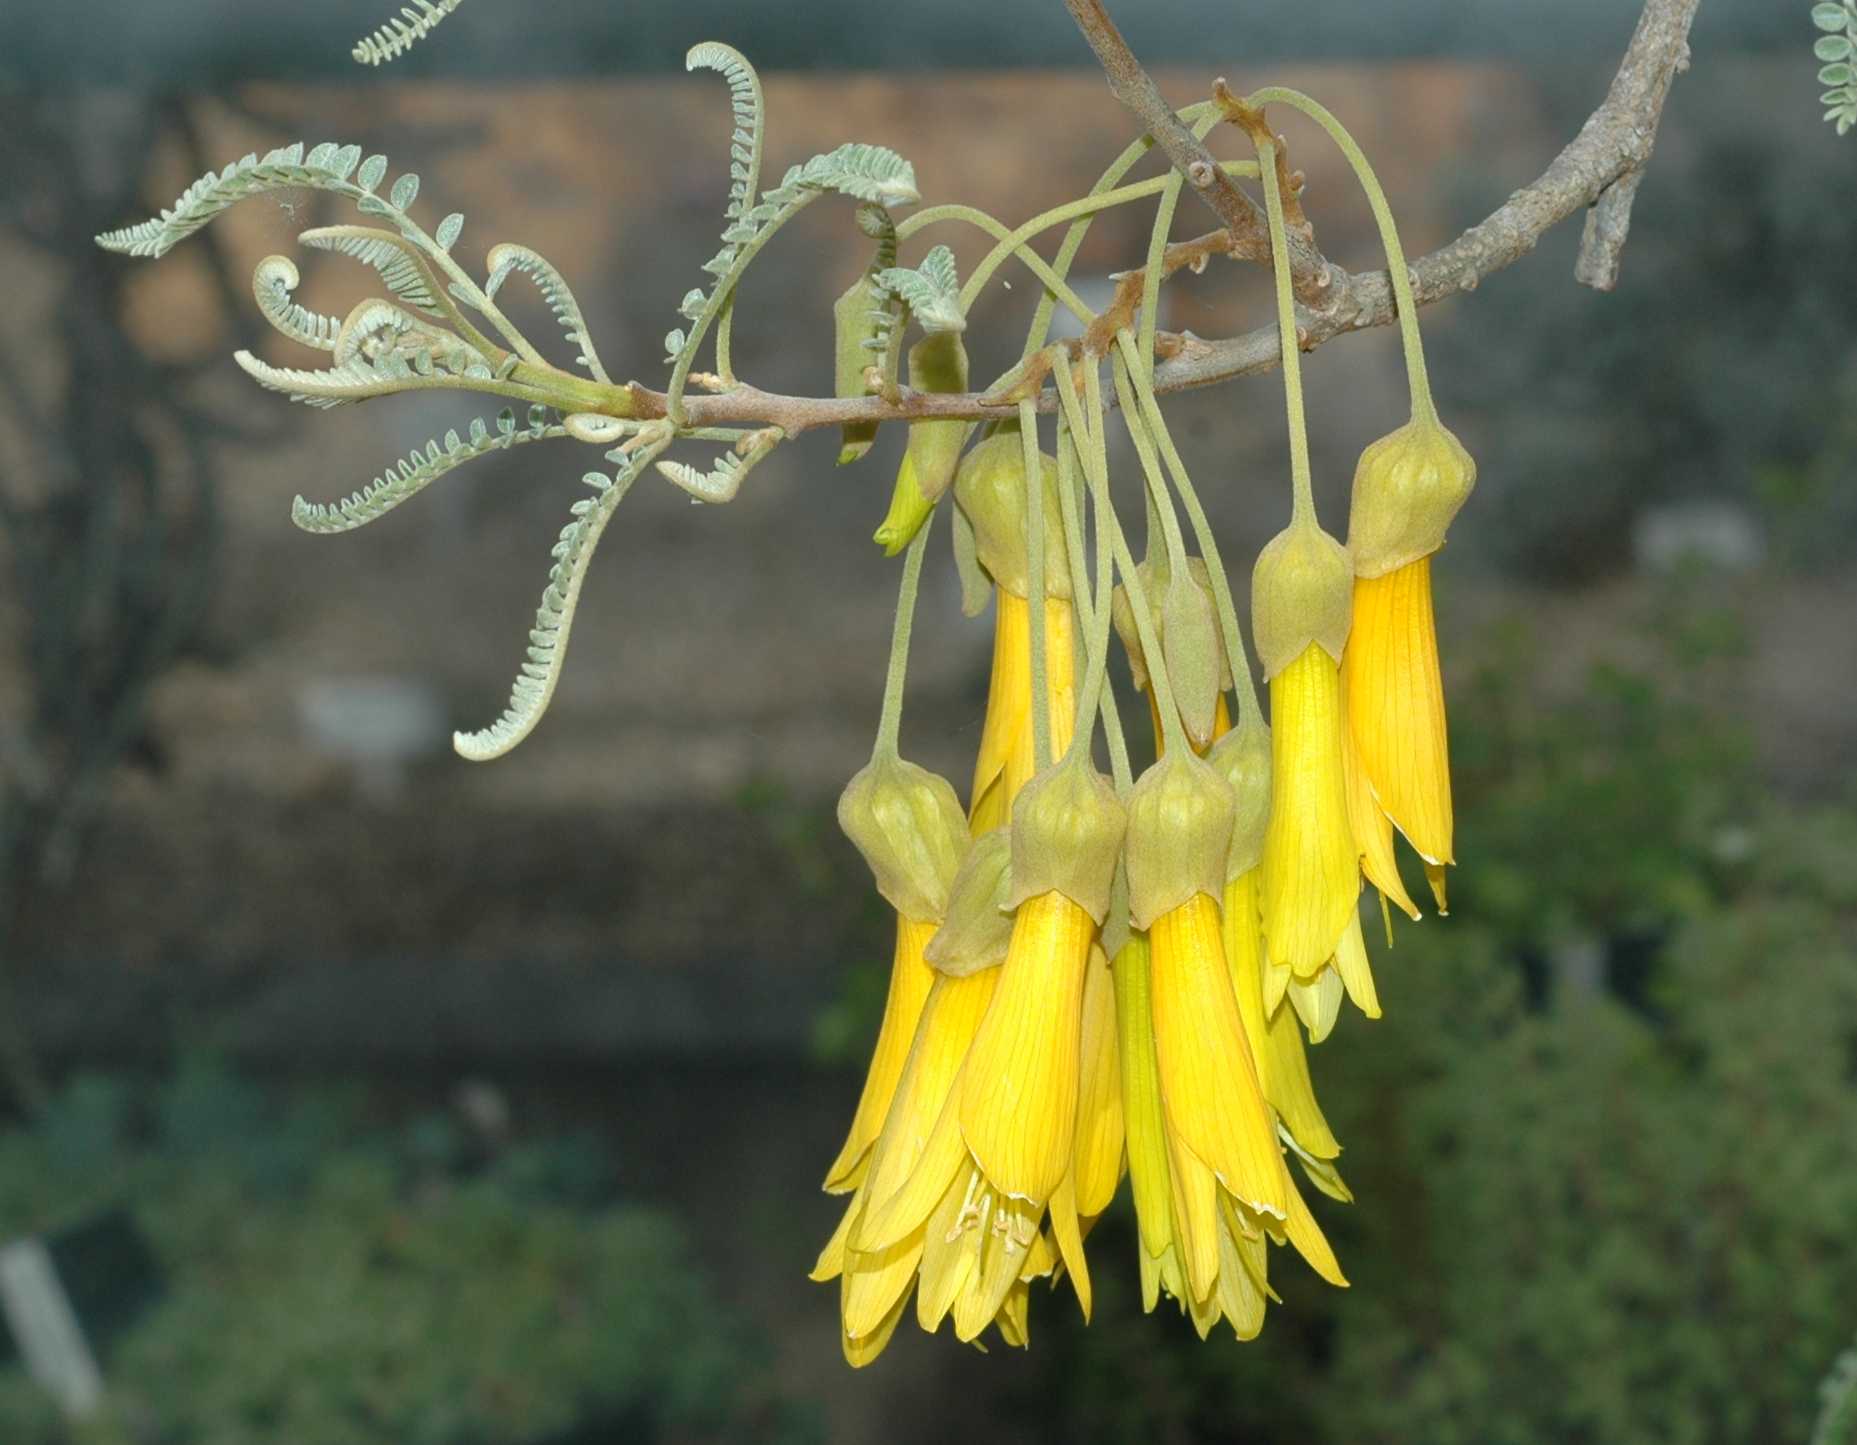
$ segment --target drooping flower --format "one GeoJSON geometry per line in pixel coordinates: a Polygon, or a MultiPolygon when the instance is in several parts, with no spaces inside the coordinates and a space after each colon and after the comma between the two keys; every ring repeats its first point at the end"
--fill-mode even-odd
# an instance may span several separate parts
{"type": "Polygon", "coordinates": [[[1349,546],[1356,576],[1352,601],[1352,631],[1342,661],[1350,729],[1361,772],[1374,803],[1420,855],[1441,911],[1445,908],[1444,868],[1454,861],[1447,729],[1432,602],[1430,558],[1443,544],[1448,525],[1475,485],[1475,464],[1456,437],[1438,422],[1427,403],[1416,407],[1412,421],[1366,448],[1357,467],[1350,515],[1349,546]]]}
{"type": "Polygon", "coordinates": [[[1267,958],[1306,985],[1315,984],[1357,910],[1360,870],[1349,821],[1343,766],[1338,664],[1348,635],[1351,569],[1345,549],[1311,522],[1295,522],[1263,549],[1256,566],[1253,585],[1254,631],[1270,692],[1272,759],[1271,806],[1262,859],[1262,916],[1267,958]]]}

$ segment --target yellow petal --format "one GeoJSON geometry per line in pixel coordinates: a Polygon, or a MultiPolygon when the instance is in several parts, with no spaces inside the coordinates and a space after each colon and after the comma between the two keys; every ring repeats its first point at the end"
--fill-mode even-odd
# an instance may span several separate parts
{"type": "Polygon", "coordinates": [[[1378,1019],[1382,1014],[1365,947],[1358,911],[1337,946],[1334,968],[1348,996],[1367,1018],[1378,1019]]]}
{"type": "Polygon", "coordinates": [[[841,1314],[844,1333],[854,1340],[878,1330],[914,1284],[924,1245],[920,1231],[888,1249],[874,1254],[848,1252],[841,1281],[841,1314]]]}
{"type": "Polygon", "coordinates": [[[1266,960],[1263,966],[1263,984],[1265,1016],[1273,1022],[1282,1016],[1281,1006],[1288,986],[1294,975],[1288,966],[1275,964],[1266,960]]]}
{"type": "Polygon", "coordinates": [[[1013,1348],[1027,1348],[1029,1344],[1029,1290],[1021,1281],[1010,1288],[995,1321],[999,1329],[1004,1343],[1013,1348]]]}
{"type": "Polygon", "coordinates": [[[1117,955],[1112,971],[1115,995],[1127,1156],[1143,1261],[1158,1260],[1170,1250],[1173,1239],[1171,1193],[1164,1112],[1161,1097],[1150,1004],[1150,946],[1147,934],[1134,931],[1117,955]]]}
{"type": "Polygon", "coordinates": [[[874,1330],[859,1338],[841,1335],[841,1343],[846,1361],[852,1368],[861,1368],[876,1359],[887,1346],[901,1317],[907,1297],[899,1297],[889,1314],[874,1330]]]}
{"type": "Polygon", "coordinates": [[[1351,725],[1363,769],[1382,809],[1428,864],[1452,863],[1453,817],[1449,773],[1446,717],[1433,614],[1429,556],[1377,578],[1356,578],[1351,636],[1344,653],[1351,725]]]}
{"type": "Polygon", "coordinates": [[[999,970],[1000,982],[963,1067],[960,1100],[961,1133],[988,1182],[1003,1195],[1043,1206],[1069,1170],[1076,1125],[1083,984],[1095,932],[1095,921],[1067,896],[1055,891],[1031,897],[1019,905],[1007,958],[999,970]]]}
{"type": "Polygon", "coordinates": [[[1174,1234],[1180,1250],[1188,1288],[1187,1304],[1210,1298],[1216,1287],[1219,1258],[1218,1184],[1210,1168],[1200,1160],[1180,1136],[1169,1131],[1169,1156],[1173,1193],[1174,1234]]]}
{"type": "Polygon", "coordinates": [[[1358,901],[1360,869],[1348,817],[1341,753],[1342,727],[1337,666],[1320,645],[1314,643],[1270,681],[1273,762],[1271,807],[1262,860],[1262,916],[1268,959],[1291,967],[1299,978],[1311,978],[1327,962],[1358,901]]]}
{"type": "Polygon", "coordinates": [[[967,1343],[977,1338],[998,1315],[1012,1288],[1020,1283],[1018,1277],[1027,1253],[1037,1237],[1039,1208],[1020,1201],[996,1198],[981,1203],[982,1252],[978,1274],[969,1278],[957,1300],[953,1311],[956,1337],[967,1343]]]}
{"type": "MultiPolygon", "coordinates": [[[[1379,890],[1384,904],[1391,903],[1417,922],[1421,912],[1410,897],[1399,874],[1393,846],[1393,823],[1379,804],[1360,761],[1351,725],[1342,728],[1344,780],[1349,819],[1363,875],[1379,890]]],[[[1350,673],[1344,651],[1340,693],[1344,716],[1348,716],[1348,686],[1350,673]]]]}
{"type": "Polygon", "coordinates": [[[916,1164],[900,1188],[879,1206],[868,1206],[853,1228],[850,1241],[854,1252],[874,1253],[890,1248],[922,1228],[944,1196],[950,1182],[970,1157],[961,1139],[956,1098],[950,1097],[916,1164]]]}
{"type": "Polygon", "coordinates": [[[1344,991],[1338,971],[1332,966],[1323,969],[1313,981],[1291,980],[1288,989],[1290,1002],[1308,1030],[1310,1044],[1322,1043],[1331,1031],[1337,1018],[1344,991]]]}
{"type": "MultiPolygon", "coordinates": [[[[1031,709],[1031,634],[1029,601],[1003,588],[996,588],[995,639],[987,707],[976,763],[970,810],[972,832],[977,836],[1009,821],[1012,800],[1034,773],[1031,709]]],[[[1070,741],[1075,715],[1075,674],[1071,603],[1063,599],[1046,599],[1046,663],[1053,757],[1060,755],[1070,741]]]]}
{"type": "MultiPolygon", "coordinates": [[[[1000,970],[990,969],[962,978],[936,975],[916,1029],[916,1036],[876,1144],[870,1155],[866,1216],[887,1203],[911,1180],[948,1102],[961,1066],[995,989],[1000,970]]],[[[949,1127],[955,1137],[941,1142],[954,1148],[939,1161],[944,1171],[938,1179],[922,1181],[919,1187],[934,1189],[922,1212],[923,1216],[938,1201],[961,1154],[957,1119],[950,1118],[949,1127]]],[[[875,1249],[914,1228],[913,1223],[885,1241],[861,1235],[853,1242],[865,1249],[875,1249]]]]}
{"type": "Polygon", "coordinates": [[[1219,905],[1202,893],[1157,918],[1150,929],[1154,1029],[1162,1095],[1168,1124],[1232,1194],[1259,1209],[1281,1214],[1286,1180],[1273,1121],[1264,1101],[1242,1025],[1223,948],[1219,905]]]}
{"type": "Polygon", "coordinates": [[[872,1061],[848,1136],[826,1177],[825,1190],[840,1194],[856,1187],[858,1171],[877,1138],[904,1067],[935,972],[924,960],[923,952],[937,925],[899,917],[889,990],[872,1061]]]}
{"type": "Polygon", "coordinates": [[[1299,1028],[1290,1013],[1281,1010],[1267,1023],[1263,1008],[1263,971],[1261,929],[1257,905],[1257,871],[1252,869],[1227,884],[1221,914],[1226,952],[1245,1035],[1255,1061],[1264,1097],[1302,1148],[1320,1158],[1333,1158],[1341,1151],[1316,1101],[1299,1028]]]}
{"type": "Polygon", "coordinates": [[[963,1208],[976,1182],[977,1172],[970,1166],[955,1175],[925,1227],[917,1300],[917,1323],[926,1332],[935,1333],[973,1272],[978,1269],[981,1240],[977,1227],[963,1227],[963,1208]]]}
{"type": "Polygon", "coordinates": [[[854,1221],[862,1211],[865,1193],[861,1184],[841,1215],[840,1222],[819,1255],[808,1278],[816,1282],[826,1282],[839,1276],[843,1269],[848,1245],[849,1232],[854,1221]]]}
{"type": "Polygon", "coordinates": [[[1348,1284],[1331,1247],[1298,1191],[1292,1186],[1290,1191],[1289,1211],[1283,1227],[1288,1239],[1319,1276],[1331,1284],[1345,1288],[1348,1284]]]}
{"type": "Polygon", "coordinates": [[[1261,1332],[1266,1312],[1266,1302],[1262,1282],[1267,1248],[1261,1235],[1253,1239],[1243,1237],[1228,1225],[1221,1232],[1217,1296],[1220,1309],[1240,1341],[1252,1340],[1261,1332]]]}
{"type": "Polygon", "coordinates": [[[1115,1001],[1107,958],[1100,946],[1092,946],[1084,987],[1080,1051],[1082,1060],[1074,1153],[1076,1211],[1087,1218],[1102,1213],[1111,1203],[1123,1169],[1124,1129],[1122,1090],[1118,1060],[1115,1001]]]}
{"type": "Polygon", "coordinates": [[[1092,1305],[1092,1291],[1076,1209],[1073,1178],[1067,1177],[1052,1196],[1049,1208],[1051,1231],[1076,1294],[1086,1323],[1090,1320],[1092,1305]]]}

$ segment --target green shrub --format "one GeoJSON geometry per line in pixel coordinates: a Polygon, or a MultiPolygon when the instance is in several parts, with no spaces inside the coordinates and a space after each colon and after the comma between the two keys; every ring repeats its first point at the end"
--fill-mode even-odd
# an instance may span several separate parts
{"type": "Polygon", "coordinates": [[[358,1095],[309,1090],[287,1103],[195,1058],[139,1109],[130,1083],[92,1078],[71,1084],[39,1131],[0,1136],[0,1216],[9,1234],[41,1228],[105,1200],[126,1200],[159,1257],[166,1295],[120,1339],[107,1362],[109,1417],[71,1432],[17,1366],[0,1377],[0,1439],[18,1445],[537,1445],[598,1425],[591,1438],[714,1440],[770,1437],[781,1429],[778,1405],[757,1380],[758,1342],[717,1303],[681,1229],[667,1213],[612,1202],[610,1160],[586,1137],[528,1143],[474,1163],[459,1132],[435,1118],[392,1132],[362,1126],[358,1095]]]}

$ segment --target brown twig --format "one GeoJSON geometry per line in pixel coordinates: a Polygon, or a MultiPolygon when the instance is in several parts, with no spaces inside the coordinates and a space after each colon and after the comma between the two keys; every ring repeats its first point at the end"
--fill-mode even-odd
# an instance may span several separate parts
{"type": "MultiPolygon", "coordinates": [[[[1423,305],[1475,288],[1482,279],[1530,252],[1544,233],[1583,208],[1592,208],[1576,278],[1605,290],[1615,283],[1633,195],[1648,161],[1670,83],[1689,63],[1687,38],[1699,0],[1647,0],[1636,31],[1604,101],[1542,175],[1454,241],[1411,264],[1416,300],[1423,305]]],[[[1165,272],[1222,250],[1238,258],[1267,259],[1268,237],[1257,221],[1255,205],[1213,165],[1222,185],[1199,186],[1194,169],[1204,150],[1172,113],[1116,31],[1099,0],[1065,0],[1102,60],[1116,94],[1150,125],[1150,132],[1227,223],[1227,231],[1168,248],[1165,272]]],[[[1011,418],[1016,409],[1000,395],[923,393],[900,387],[894,397],[820,398],[782,395],[741,384],[715,395],[685,397],[687,420],[694,426],[773,425],[790,437],[820,427],[862,422],[1011,418]]],[[[1385,271],[1350,273],[1325,261],[1309,237],[1291,232],[1292,265],[1328,278],[1298,312],[1298,335],[1305,352],[1343,334],[1389,324],[1396,319],[1390,282],[1385,271]]],[[[1271,325],[1234,338],[1208,340],[1188,334],[1157,336],[1154,390],[1162,395],[1267,371],[1279,364],[1278,330],[1271,325]]],[[[616,390],[610,414],[643,420],[665,416],[665,395],[634,382],[616,390]]],[[[1138,288],[1125,283],[1111,309],[1119,322],[1138,288]]],[[[1040,411],[1055,410],[1055,397],[1047,390],[1037,398],[1040,411]]],[[[1262,123],[1238,104],[1235,121],[1262,123]]]]}
{"type": "MultiPolygon", "coordinates": [[[[1213,155],[1180,120],[1128,46],[1100,0],[1065,0],[1068,10],[1102,66],[1114,96],[1142,122],[1148,134],[1233,235],[1239,247],[1259,247],[1268,256],[1268,234],[1263,211],[1222,169],[1213,155]]],[[[1329,267],[1306,235],[1292,235],[1290,242],[1292,276],[1298,298],[1309,304],[1320,304],[1326,295],[1329,267]]]]}

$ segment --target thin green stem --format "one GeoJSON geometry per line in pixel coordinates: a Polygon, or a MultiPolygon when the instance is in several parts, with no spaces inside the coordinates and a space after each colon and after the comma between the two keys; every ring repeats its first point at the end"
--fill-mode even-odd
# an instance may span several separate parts
{"type": "Polygon", "coordinates": [[[799,212],[826,193],[822,191],[808,190],[787,203],[749,240],[744,243],[730,267],[718,281],[703,310],[695,320],[675,363],[666,398],[666,410],[671,420],[680,426],[684,421],[683,397],[689,374],[703,339],[710,327],[731,301],[744,272],[768,241],[799,212]]]}
{"type": "Polygon", "coordinates": [[[1275,160],[1277,147],[1269,140],[1259,140],[1257,149],[1264,190],[1276,287],[1279,339],[1289,437],[1293,493],[1292,523],[1316,524],[1300,369],[1300,349],[1294,311],[1294,300],[1282,201],[1275,160]]]}
{"type": "Polygon", "coordinates": [[[1388,200],[1364,152],[1338,118],[1312,98],[1294,89],[1271,87],[1256,92],[1246,102],[1256,108],[1275,101],[1288,105],[1319,123],[1348,160],[1371,207],[1378,228],[1396,303],[1408,374],[1413,417],[1436,420],[1417,320],[1418,307],[1412,290],[1411,275],[1388,200]]]}
{"type": "Polygon", "coordinates": [[[1044,492],[1038,442],[1036,404],[1028,399],[1019,404],[1022,459],[1026,485],[1028,573],[1030,611],[1033,753],[1034,773],[1042,773],[1051,763],[1051,730],[1046,627],[1046,580],[1044,532],[1044,492]]]}
{"type": "MultiPolygon", "coordinates": [[[[1167,551],[1170,572],[1176,576],[1183,575],[1187,566],[1184,543],[1176,511],[1152,444],[1138,423],[1138,411],[1131,376],[1132,366],[1125,347],[1112,357],[1115,384],[1125,426],[1139,456],[1148,493],[1160,523],[1167,551]]],[[[1133,339],[1125,328],[1118,332],[1118,343],[1133,344],[1133,339]]]]}
{"type": "Polygon", "coordinates": [[[922,566],[933,518],[932,512],[906,550],[896,609],[880,722],[872,757],[896,754],[900,727],[908,657],[922,566]]]}
{"type": "MultiPolygon", "coordinates": [[[[978,208],[953,203],[940,206],[911,219],[919,221],[926,219],[962,221],[994,237],[1020,259],[1043,284],[1047,292],[1057,297],[1087,327],[1095,318],[1095,314],[1052,268],[1026,244],[1009,242],[1013,233],[1000,221],[978,208]]],[[[971,276],[962,290],[959,303],[964,314],[971,304],[972,295],[978,290],[971,276]]],[[[904,229],[899,227],[899,239],[904,238],[904,229]]]]}
{"type": "Polygon", "coordinates": [[[1137,378],[1135,389],[1141,405],[1141,418],[1157,445],[1190,519],[1201,554],[1206,561],[1227,650],[1227,657],[1237,696],[1239,724],[1262,717],[1254,679],[1248,659],[1228,575],[1224,567],[1213,530],[1164,419],[1164,414],[1149,384],[1137,378]]]}
{"type": "MultiPolygon", "coordinates": [[[[1135,619],[1139,640],[1148,664],[1149,679],[1163,723],[1163,734],[1168,746],[1183,748],[1188,746],[1174,701],[1146,592],[1109,497],[1107,466],[1088,466],[1097,522],[1107,530],[1135,619]]],[[[1090,436],[1093,430],[1085,415],[1067,366],[1056,368],[1058,397],[1074,431],[1090,436]]],[[[1103,414],[1100,375],[1092,368],[1085,376],[1088,413],[1101,426],[1103,414]]]]}
{"type": "MultiPolygon", "coordinates": [[[[1144,135],[1129,144],[1101,175],[1091,190],[1091,195],[1101,194],[1114,188],[1124,175],[1147,154],[1154,144],[1153,137],[1144,135]]],[[[1059,275],[1066,275],[1093,221],[1093,215],[1084,215],[1073,223],[1060,246],[1054,265],[1059,275]]],[[[1054,309],[1053,298],[1048,293],[1037,306],[1022,354],[1028,357],[1044,347],[1054,309]]],[[[1207,115],[1222,113],[1214,102],[1200,102],[1176,113],[1183,120],[1198,121],[1207,115]]]]}
{"type": "MultiPolygon", "coordinates": [[[[1166,246],[1184,179],[1180,170],[1172,169],[1164,179],[1164,186],[1151,233],[1144,271],[1140,319],[1140,355],[1145,359],[1140,369],[1144,378],[1151,378],[1154,364],[1154,340],[1158,322],[1158,303],[1166,246]]],[[[1216,112],[1202,117],[1191,129],[1195,139],[1202,139],[1220,123],[1221,118],[1216,112]]],[[[1246,170],[1255,172],[1255,166],[1245,166],[1246,170]]]]}

